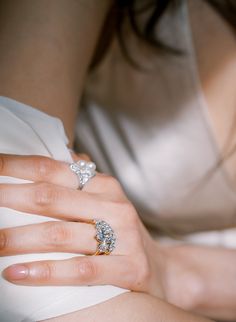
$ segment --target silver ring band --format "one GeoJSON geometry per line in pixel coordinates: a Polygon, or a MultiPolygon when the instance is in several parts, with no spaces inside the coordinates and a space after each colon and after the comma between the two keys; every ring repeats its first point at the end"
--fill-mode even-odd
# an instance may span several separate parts
{"type": "Polygon", "coordinates": [[[77,175],[79,182],[79,189],[82,190],[86,183],[92,178],[96,175],[96,167],[95,163],[91,162],[88,162],[84,160],[80,160],[80,161],[73,163],[70,164],[70,169],[77,175]]]}

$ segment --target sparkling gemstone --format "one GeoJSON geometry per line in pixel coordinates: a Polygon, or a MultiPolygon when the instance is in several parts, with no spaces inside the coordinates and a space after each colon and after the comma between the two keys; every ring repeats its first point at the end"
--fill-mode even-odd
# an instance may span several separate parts
{"type": "Polygon", "coordinates": [[[97,232],[96,234],[96,238],[98,242],[98,248],[97,248],[100,254],[107,254],[111,252],[115,249],[115,245],[116,239],[115,235],[112,229],[109,224],[102,220],[95,220],[95,224],[97,232]]]}

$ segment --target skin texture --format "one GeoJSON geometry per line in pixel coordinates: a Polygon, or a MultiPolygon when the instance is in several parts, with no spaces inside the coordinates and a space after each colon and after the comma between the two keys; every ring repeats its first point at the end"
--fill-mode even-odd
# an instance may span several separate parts
{"type": "Polygon", "coordinates": [[[235,319],[235,301],[236,293],[235,274],[236,252],[231,250],[207,247],[199,247],[188,245],[166,247],[153,240],[141,223],[134,208],[125,196],[119,184],[114,178],[98,173],[95,178],[88,182],[82,191],[76,190],[78,183],[75,174],[70,171],[67,164],[44,157],[0,155],[1,165],[0,175],[6,176],[11,174],[15,177],[27,179],[36,183],[13,186],[9,184],[0,184],[0,206],[16,209],[25,212],[49,216],[63,220],[63,222],[48,222],[41,224],[18,227],[0,230],[0,237],[1,243],[0,256],[38,252],[79,252],[83,254],[94,254],[96,250],[96,244],[94,238],[94,227],[87,222],[97,213],[104,213],[103,219],[109,222],[117,234],[118,244],[111,256],[85,257],[79,257],[71,260],[34,262],[21,266],[12,265],[3,272],[3,276],[10,282],[21,285],[86,285],[109,284],[115,285],[161,298],[184,309],[212,317],[235,319]],[[226,270],[227,274],[223,280],[217,277],[225,275],[226,270]]]}
{"type": "MultiPolygon", "coordinates": [[[[96,43],[102,23],[109,5],[108,1],[102,2],[104,7],[94,1],[87,2],[83,1],[70,1],[64,0],[35,2],[24,0],[20,1],[1,1],[1,16],[0,41],[2,49],[0,53],[0,93],[36,107],[62,119],[70,138],[73,138],[73,125],[77,108],[83,88],[83,83],[96,43]]],[[[228,267],[224,266],[222,259],[234,261],[235,253],[217,249],[212,251],[211,249],[180,247],[172,251],[168,249],[163,250],[169,265],[159,268],[162,274],[159,285],[163,284],[164,290],[147,288],[151,295],[167,296],[167,300],[189,310],[197,311],[211,315],[221,315],[232,320],[235,315],[235,304],[232,299],[236,297],[230,291],[227,296],[219,297],[217,303],[223,304],[224,310],[215,307],[216,294],[220,296],[223,285],[218,283],[218,276],[222,276],[228,267]],[[199,262],[195,259],[202,255],[207,260],[199,262]],[[212,258],[216,259],[212,268],[212,258]],[[194,250],[196,256],[191,256],[194,250]],[[176,295],[177,291],[181,296],[176,295]]],[[[113,321],[122,321],[126,319],[130,321],[190,321],[208,321],[203,318],[198,317],[175,308],[149,295],[134,293],[122,295],[110,301],[109,307],[106,303],[64,317],[60,317],[51,321],[95,321],[104,321],[104,311],[107,319],[112,315],[113,321]]],[[[63,178],[52,177],[56,185],[64,186],[68,175],[63,173],[63,178]]],[[[226,290],[235,279],[234,269],[227,276],[226,290]]],[[[49,173],[42,163],[38,168],[42,172],[36,174],[40,180],[43,172],[52,174],[52,167],[49,173]]],[[[10,204],[11,200],[10,187],[1,187],[3,193],[8,188],[7,199],[10,204]]],[[[23,178],[27,175],[31,178],[35,177],[35,170],[28,174],[20,174],[23,178]]],[[[96,189],[95,179],[90,189],[96,189]]],[[[41,207],[41,211],[48,213],[48,209],[41,207]]],[[[157,256],[158,268],[162,262],[157,256]]],[[[13,167],[8,172],[14,176],[13,167]]],[[[94,245],[86,245],[89,249],[93,249],[94,245]]],[[[19,203],[24,206],[24,202],[19,198],[19,203]]],[[[33,210],[34,205],[28,204],[33,210]]],[[[14,203],[16,208],[20,207],[14,203]]]]}
{"type": "Polygon", "coordinates": [[[128,294],[124,294],[108,301],[87,309],[82,310],[78,312],[70,314],[65,317],[63,316],[58,319],[45,320],[48,322],[71,322],[78,321],[95,322],[100,321],[101,316],[101,321],[110,322],[112,317],[112,322],[121,322],[125,321],[136,322],[144,322],[148,321],[153,322],[203,322],[210,322],[210,320],[185,312],[158,299],[145,294],[132,293],[128,294]]]}
{"type": "Polygon", "coordinates": [[[0,95],[5,95],[33,106],[52,115],[62,119],[69,138],[73,143],[74,122],[82,92],[84,80],[102,25],[104,17],[109,6],[109,0],[96,1],[92,0],[47,0],[34,1],[28,0],[19,1],[15,0],[0,1],[0,44],[1,48],[0,59],[0,95]]]}
{"type": "MultiPolygon", "coordinates": [[[[53,252],[60,247],[63,252],[78,252],[86,255],[93,255],[96,250],[96,243],[94,239],[94,226],[87,223],[93,219],[100,219],[99,214],[104,214],[101,219],[108,221],[115,231],[119,242],[112,256],[103,256],[80,257],[70,261],[49,262],[43,265],[32,263],[28,268],[31,272],[29,278],[25,280],[27,284],[34,284],[39,277],[41,284],[57,285],[59,283],[84,285],[105,284],[120,284],[120,276],[123,276],[122,287],[149,293],[155,296],[163,297],[162,290],[153,286],[161,283],[155,279],[159,276],[154,260],[146,250],[154,250],[156,246],[141,222],[135,209],[126,197],[118,181],[108,175],[98,174],[86,185],[82,191],[75,189],[78,185],[73,185],[77,178],[69,169],[67,163],[60,166],[68,175],[68,179],[72,176],[72,180],[64,181],[64,187],[52,184],[50,180],[59,181],[57,170],[51,171],[51,179],[45,174],[39,178],[37,183],[18,185],[17,200],[17,206],[27,213],[37,213],[43,215],[50,214],[52,217],[68,221],[56,222],[48,222],[42,225],[24,226],[13,229],[4,229],[0,232],[2,244],[0,255],[8,255],[26,253],[25,245],[29,245],[28,252],[53,252]],[[47,267],[51,270],[47,274],[43,273],[47,267]],[[18,244],[18,237],[21,242],[18,244]]],[[[1,206],[16,207],[12,203],[12,185],[2,185],[1,188],[5,191],[1,199],[1,206]]],[[[53,159],[36,157],[33,164],[31,160],[32,172],[38,159],[44,169],[53,169],[53,159]]],[[[9,270],[4,276],[9,276],[9,270]]],[[[8,160],[13,158],[8,155],[8,160]]],[[[7,170],[7,165],[2,168],[7,170]]]]}

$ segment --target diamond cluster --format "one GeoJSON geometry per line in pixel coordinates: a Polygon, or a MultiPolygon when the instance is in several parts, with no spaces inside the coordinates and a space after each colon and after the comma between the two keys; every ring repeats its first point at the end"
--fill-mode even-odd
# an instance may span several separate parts
{"type": "Polygon", "coordinates": [[[100,255],[105,254],[107,255],[111,253],[115,248],[116,237],[113,230],[109,224],[102,220],[95,220],[94,223],[95,223],[96,233],[95,239],[96,239],[98,243],[97,250],[96,254],[100,255]]]}
{"type": "Polygon", "coordinates": [[[74,163],[70,164],[70,169],[74,172],[75,172],[79,179],[79,188],[82,189],[83,187],[88,181],[90,179],[94,176],[96,175],[96,167],[95,163],[91,162],[87,162],[83,160],[81,160],[76,163],[74,163]]]}

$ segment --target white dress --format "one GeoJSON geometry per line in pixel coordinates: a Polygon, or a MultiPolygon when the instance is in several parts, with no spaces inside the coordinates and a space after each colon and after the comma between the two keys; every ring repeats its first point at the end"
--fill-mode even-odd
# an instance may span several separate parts
{"type": "MultiPolygon", "coordinates": [[[[236,225],[236,193],[232,178],[228,174],[223,164],[213,171],[220,158],[220,153],[214,134],[205,97],[200,83],[188,13],[187,0],[179,0],[177,10],[169,10],[164,16],[158,26],[157,35],[166,44],[183,51],[181,55],[154,55],[149,58],[142,57],[140,65],[149,68],[149,73],[134,69],[126,60],[115,44],[99,67],[91,75],[86,90],[83,109],[79,116],[77,131],[78,148],[89,154],[96,162],[100,170],[111,174],[118,178],[130,199],[135,205],[144,221],[157,237],[162,231],[179,236],[184,240],[213,245],[236,247],[236,229],[230,229],[236,225]]],[[[134,59],[139,59],[134,49],[131,54],[134,59]]]]}
{"type": "MultiPolygon", "coordinates": [[[[236,222],[236,197],[224,168],[220,167],[205,183],[198,185],[208,172],[216,163],[219,157],[219,152],[213,134],[198,76],[187,11],[186,0],[180,0],[180,5],[174,14],[166,14],[159,27],[161,39],[175,47],[179,47],[185,49],[185,55],[168,57],[168,64],[165,57],[157,56],[155,63],[158,69],[155,75],[134,71],[121,56],[108,55],[101,67],[93,76],[94,80],[88,89],[86,107],[80,116],[77,131],[78,142],[82,152],[88,151],[101,171],[115,175],[120,181],[146,223],[158,234],[158,228],[186,235],[183,239],[199,243],[232,247],[236,246],[236,230],[221,230],[234,226],[236,222]]],[[[96,287],[52,287],[40,288],[16,286],[1,279],[0,284],[1,299],[0,304],[0,322],[32,321],[65,314],[102,301],[126,291],[112,286],[96,287]]],[[[19,103],[5,98],[1,98],[0,123],[0,151],[5,153],[46,155],[61,160],[71,162],[62,125],[59,121],[19,103]]],[[[21,214],[9,209],[0,209],[0,222],[2,227],[45,221],[48,218],[21,214]]],[[[0,270],[13,263],[38,259],[71,257],[71,254],[42,254],[7,257],[0,260],[0,270]]],[[[1,182],[20,182],[20,180],[1,177],[1,182]]]]}
{"type": "MultiPolygon", "coordinates": [[[[35,287],[19,286],[9,283],[0,276],[0,322],[27,322],[41,320],[72,312],[93,305],[111,298],[124,292],[126,290],[111,286],[70,287],[35,287]]],[[[31,155],[29,154],[48,156],[58,160],[72,162],[71,157],[66,145],[67,141],[62,124],[58,119],[49,116],[31,107],[8,98],[4,97],[0,97],[0,152],[3,153],[25,155],[31,155]]],[[[21,213],[17,211],[0,207],[0,228],[5,228],[43,222],[54,219],[40,216],[21,213]]],[[[47,254],[32,254],[4,257],[0,257],[0,271],[12,264],[36,260],[55,259],[63,259],[75,256],[75,254],[53,253],[47,254]]],[[[22,180],[1,176],[0,183],[22,183],[27,182],[22,180]]]]}

